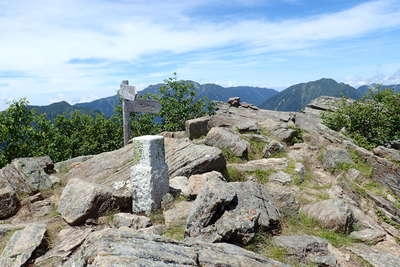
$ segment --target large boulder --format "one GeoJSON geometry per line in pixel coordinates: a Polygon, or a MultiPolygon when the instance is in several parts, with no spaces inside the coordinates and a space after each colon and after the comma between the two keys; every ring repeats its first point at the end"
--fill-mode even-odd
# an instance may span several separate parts
{"type": "Polygon", "coordinates": [[[337,260],[335,256],[329,251],[328,246],[328,242],[324,239],[315,236],[305,235],[294,235],[290,236],[277,236],[273,237],[273,245],[284,248],[288,253],[288,255],[293,257],[302,262],[306,264],[316,264],[319,266],[330,266],[334,267],[337,266],[337,260]]]}
{"type": "Polygon", "coordinates": [[[209,130],[209,126],[208,125],[210,118],[209,116],[204,116],[206,117],[202,117],[186,121],[185,123],[185,127],[186,135],[189,139],[196,139],[201,137],[207,135],[207,134],[209,130]]]}
{"type": "Polygon", "coordinates": [[[58,211],[67,223],[71,225],[78,225],[83,223],[90,218],[96,218],[112,210],[130,210],[129,207],[131,203],[129,200],[113,195],[112,190],[105,186],[84,181],[77,179],[72,179],[63,190],[59,203],[58,211]]]}
{"type": "Polygon", "coordinates": [[[215,147],[211,147],[206,145],[196,145],[185,139],[175,139],[165,138],[166,154],[166,162],[168,166],[170,179],[176,176],[185,176],[187,177],[194,174],[199,174],[215,170],[216,171],[224,172],[226,168],[226,161],[221,150],[215,147]]]}
{"type": "MultiPolygon", "coordinates": [[[[130,176],[131,172],[130,170],[133,165],[134,153],[133,144],[129,144],[122,148],[114,151],[102,153],[94,156],[82,162],[78,163],[63,176],[66,181],[76,178],[89,182],[106,186],[112,189],[113,194],[128,198],[131,197],[131,190],[132,186],[130,176]]],[[[198,145],[194,144],[187,139],[164,138],[166,158],[170,178],[177,176],[188,176],[215,170],[223,172],[226,168],[226,161],[220,149],[203,145],[198,145]]]]}
{"type": "Polygon", "coordinates": [[[328,169],[332,169],[339,168],[344,164],[349,164],[347,165],[353,164],[353,161],[349,153],[345,149],[333,148],[328,148],[323,155],[323,164],[324,168],[328,169]]]}
{"type": "Polygon", "coordinates": [[[214,183],[208,183],[197,197],[190,212],[185,233],[187,237],[199,239],[209,242],[224,242],[242,244],[247,244],[254,236],[257,231],[262,230],[273,232],[280,228],[280,216],[279,212],[272,202],[271,197],[264,186],[253,182],[234,183],[216,182],[214,183]]]}
{"type": "Polygon", "coordinates": [[[268,267],[279,267],[287,265],[264,257],[236,246],[228,244],[212,244],[200,242],[193,242],[189,243],[179,242],[156,235],[148,235],[135,232],[133,229],[106,229],[92,233],[68,261],[63,264],[64,267],[105,266],[103,267],[120,266],[163,266],[167,267],[180,266],[228,266],[237,267],[241,266],[268,267]]]}
{"type": "Polygon", "coordinates": [[[0,170],[0,184],[4,184],[8,185],[12,188],[18,193],[24,193],[31,194],[36,192],[40,190],[45,190],[51,188],[58,180],[54,179],[51,175],[54,171],[54,165],[50,157],[46,156],[45,157],[25,158],[21,158],[15,159],[9,164],[0,170]]]}
{"type": "Polygon", "coordinates": [[[0,219],[5,219],[12,216],[16,214],[18,210],[19,202],[15,192],[11,187],[7,186],[0,188],[0,219]]]}
{"type": "Polygon", "coordinates": [[[17,230],[11,237],[4,248],[0,256],[0,266],[26,266],[34,253],[41,253],[38,250],[42,243],[45,235],[46,229],[46,224],[30,224],[20,230],[17,230]]]}
{"type": "Polygon", "coordinates": [[[329,199],[306,205],[301,208],[301,212],[307,216],[312,218],[320,222],[324,227],[340,232],[349,233],[352,229],[354,218],[353,214],[350,207],[347,203],[340,199],[329,199]]]}
{"type": "Polygon", "coordinates": [[[213,127],[208,133],[204,142],[207,145],[213,146],[217,147],[221,149],[227,149],[231,151],[235,156],[242,157],[247,157],[249,151],[250,145],[246,140],[241,139],[240,135],[229,129],[220,127],[213,127]]]}

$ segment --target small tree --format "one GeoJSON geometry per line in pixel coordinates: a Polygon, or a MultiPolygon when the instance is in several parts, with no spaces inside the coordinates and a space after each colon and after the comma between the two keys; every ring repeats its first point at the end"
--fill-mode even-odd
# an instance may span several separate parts
{"type": "Polygon", "coordinates": [[[160,93],[157,97],[162,106],[160,113],[162,130],[167,131],[177,131],[184,130],[185,126],[185,121],[195,118],[214,113],[215,109],[215,105],[206,98],[196,98],[197,93],[194,89],[194,83],[187,81],[178,81],[175,72],[173,76],[165,80],[165,85],[159,88],[160,93]]]}
{"type": "Polygon", "coordinates": [[[359,100],[349,103],[343,100],[337,112],[325,112],[322,116],[323,123],[332,129],[338,131],[344,128],[346,134],[350,137],[359,145],[367,149],[371,149],[379,145],[384,145],[392,141],[400,138],[400,94],[395,92],[391,89],[387,89],[377,92],[372,90],[368,95],[359,100]]]}

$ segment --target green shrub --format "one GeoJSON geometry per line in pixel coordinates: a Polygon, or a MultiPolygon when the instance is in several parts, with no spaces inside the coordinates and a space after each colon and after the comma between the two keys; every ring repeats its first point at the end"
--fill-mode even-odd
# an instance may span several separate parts
{"type": "Polygon", "coordinates": [[[367,149],[371,149],[380,145],[384,145],[400,138],[400,93],[397,93],[390,89],[386,89],[375,93],[371,92],[366,96],[351,103],[347,101],[343,100],[336,112],[323,112],[322,117],[323,123],[332,129],[338,131],[344,128],[345,134],[354,140],[356,144],[367,149]]]}

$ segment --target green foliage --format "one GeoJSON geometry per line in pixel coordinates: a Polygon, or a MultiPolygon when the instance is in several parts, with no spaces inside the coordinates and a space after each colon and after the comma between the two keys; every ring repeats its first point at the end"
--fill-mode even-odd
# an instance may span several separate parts
{"type": "Polygon", "coordinates": [[[356,142],[360,146],[370,149],[380,145],[384,145],[392,141],[400,138],[400,93],[397,93],[390,89],[386,89],[375,93],[371,92],[366,96],[359,100],[350,103],[344,100],[341,103],[338,111],[334,112],[325,112],[322,117],[324,124],[334,130],[338,131],[344,128],[346,134],[356,142]]]}
{"type": "Polygon", "coordinates": [[[159,88],[160,94],[158,98],[162,106],[159,116],[162,118],[161,125],[163,131],[179,131],[185,129],[185,121],[188,120],[206,115],[212,114],[215,110],[215,105],[206,98],[196,99],[196,92],[194,89],[194,84],[186,81],[178,81],[177,77],[175,72],[173,76],[165,80],[166,85],[159,88]]]}

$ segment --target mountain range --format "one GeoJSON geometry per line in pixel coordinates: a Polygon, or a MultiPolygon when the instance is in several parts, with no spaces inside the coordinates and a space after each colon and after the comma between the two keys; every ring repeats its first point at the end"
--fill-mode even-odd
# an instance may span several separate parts
{"type": "MultiPolygon", "coordinates": [[[[367,94],[370,88],[376,85],[367,85],[361,86],[357,89],[345,83],[339,83],[332,79],[327,78],[323,78],[318,80],[294,85],[280,92],[274,89],[248,86],[225,87],[215,84],[202,84],[191,81],[198,97],[206,97],[211,100],[218,101],[226,101],[230,97],[240,97],[242,101],[253,104],[265,109],[284,111],[299,111],[314,99],[320,96],[332,96],[339,97],[343,96],[354,99],[357,99],[367,94]]],[[[38,111],[36,112],[46,114],[47,119],[53,119],[60,114],[70,114],[78,109],[83,113],[93,115],[99,112],[109,117],[113,114],[115,106],[119,104],[119,96],[115,95],[109,97],[103,98],[90,102],[71,105],[65,101],[51,104],[46,106],[29,106],[38,111]]],[[[151,85],[138,93],[142,95],[149,93],[152,94],[157,94],[159,89],[163,84],[159,84],[151,85]]],[[[378,88],[381,90],[392,87],[395,91],[400,92],[400,85],[385,85],[378,88]]]]}
{"type": "MultiPolygon", "coordinates": [[[[193,89],[197,92],[197,97],[206,97],[211,100],[216,101],[227,101],[229,97],[234,96],[240,97],[242,101],[256,105],[260,105],[264,100],[278,93],[278,91],[269,88],[253,87],[247,86],[225,87],[215,84],[207,83],[209,84],[200,84],[196,82],[190,81],[193,85],[193,89]]],[[[30,106],[31,108],[36,109],[38,113],[44,113],[48,119],[54,119],[59,114],[70,114],[75,111],[78,110],[86,114],[94,114],[97,112],[101,112],[107,117],[112,116],[115,106],[119,104],[119,95],[115,95],[109,97],[103,98],[90,102],[71,105],[64,101],[55,103],[45,106],[30,106]]],[[[147,94],[156,94],[160,91],[158,89],[165,84],[159,83],[161,84],[150,85],[138,93],[142,95],[147,94]]]]}

